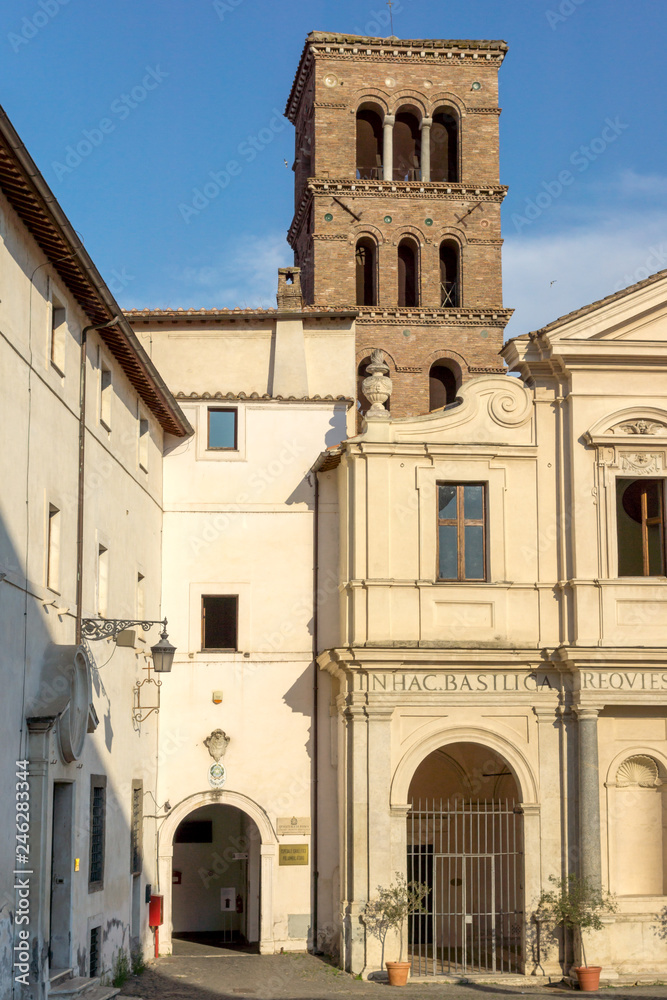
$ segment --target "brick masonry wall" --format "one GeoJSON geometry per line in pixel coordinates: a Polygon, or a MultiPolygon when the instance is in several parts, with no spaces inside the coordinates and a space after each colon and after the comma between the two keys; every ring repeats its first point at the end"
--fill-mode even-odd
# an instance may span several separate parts
{"type": "Polygon", "coordinates": [[[318,52],[300,100],[297,116],[296,201],[291,237],[306,303],[326,306],[352,306],[356,303],[355,246],[361,236],[371,235],[377,244],[378,309],[364,308],[357,324],[358,363],[376,346],[387,352],[394,382],[391,410],[398,417],[429,411],[428,370],[437,359],[448,359],[462,381],[482,372],[503,370],[499,352],[508,315],[502,312],[502,291],[500,209],[505,192],[499,187],[499,158],[498,59],[487,59],[483,51],[475,58],[440,55],[436,61],[405,53],[366,56],[347,52],[343,54],[318,52]],[[358,182],[356,178],[356,110],[364,102],[376,104],[382,113],[393,114],[407,105],[422,118],[447,105],[456,109],[460,122],[460,184],[358,182]],[[420,308],[429,314],[398,309],[398,244],[403,236],[412,235],[419,245],[420,308]],[[443,239],[454,240],[460,247],[461,309],[441,310],[439,249],[443,239]],[[304,137],[308,137],[311,182],[299,162],[299,149],[303,158],[304,137]]]}

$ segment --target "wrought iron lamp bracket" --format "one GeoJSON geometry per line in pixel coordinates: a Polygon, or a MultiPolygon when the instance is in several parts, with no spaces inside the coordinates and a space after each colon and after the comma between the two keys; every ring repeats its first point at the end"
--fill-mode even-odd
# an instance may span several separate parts
{"type": "Polygon", "coordinates": [[[163,683],[151,677],[151,667],[147,666],[149,676],[142,681],[138,681],[134,687],[134,703],[132,715],[134,723],[141,723],[146,720],[152,712],[159,714],[160,706],[160,689],[163,683]],[[141,705],[141,688],[146,684],[154,684],[157,688],[157,705],[141,705]]]}
{"type": "Polygon", "coordinates": [[[82,619],[81,628],[82,636],[89,640],[100,640],[114,637],[120,632],[133,627],[140,627],[146,633],[156,625],[162,625],[162,637],[166,637],[167,619],[159,620],[124,620],[97,618],[82,619]]]}

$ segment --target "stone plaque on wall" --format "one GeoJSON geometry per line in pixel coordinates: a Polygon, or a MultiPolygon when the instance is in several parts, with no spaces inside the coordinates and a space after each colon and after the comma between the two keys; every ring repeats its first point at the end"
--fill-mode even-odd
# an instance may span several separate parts
{"type": "Polygon", "coordinates": [[[291,835],[311,835],[311,821],[309,817],[295,817],[277,818],[276,822],[277,832],[278,836],[291,835]]]}
{"type": "Polygon", "coordinates": [[[300,844],[296,845],[279,845],[279,866],[307,865],[309,856],[307,844],[300,844]]]}

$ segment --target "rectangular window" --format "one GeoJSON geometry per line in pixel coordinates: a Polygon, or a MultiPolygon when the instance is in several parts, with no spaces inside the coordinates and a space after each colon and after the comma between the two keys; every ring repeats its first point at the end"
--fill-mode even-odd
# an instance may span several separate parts
{"type": "Polygon", "coordinates": [[[213,596],[207,595],[202,597],[202,650],[233,651],[237,650],[238,596],[213,596]]]}
{"type": "Polygon", "coordinates": [[[101,360],[100,365],[100,413],[99,411],[100,422],[107,430],[111,430],[111,413],[113,386],[112,385],[112,372],[101,360]]]}
{"type": "Polygon", "coordinates": [[[97,775],[91,775],[90,826],[89,892],[102,890],[104,882],[105,846],[106,796],[107,776],[97,775]]]}
{"type": "Polygon", "coordinates": [[[139,466],[144,472],[148,472],[148,456],[149,434],[149,420],[140,417],[138,424],[138,458],[139,466]]]}
{"type": "Polygon", "coordinates": [[[104,546],[100,544],[98,548],[97,583],[97,604],[98,614],[102,617],[106,617],[108,609],[109,567],[109,556],[108,549],[104,546]]]}
{"type": "Polygon", "coordinates": [[[65,373],[65,358],[67,334],[66,315],[66,308],[54,294],[51,301],[50,359],[52,365],[63,377],[65,373]]]}
{"type": "Polygon", "coordinates": [[[136,606],[136,616],[139,621],[145,618],[145,576],[138,572],[137,577],[136,606]]]}
{"type": "Polygon", "coordinates": [[[208,408],[208,431],[207,446],[209,450],[237,450],[237,409],[208,408]]]}
{"type": "Polygon", "coordinates": [[[47,562],[47,587],[54,591],[59,592],[60,572],[60,510],[52,504],[49,504],[48,519],[47,562]]]}
{"type": "Polygon", "coordinates": [[[134,779],[132,783],[131,816],[131,844],[130,873],[134,875],[140,874],[142,870],[142,840],[143,818],[143,784],[142,780],[134,779]]]}
{"type": "Polygon", "coordinates": [[[618,559],[618,576],[664,576],[666,563],[665,556],[665,541],[664,482],[660,480],[633,480],[624,478],[616,480],[618,559]]]}
{"type": "Polygon", "coordinates": [[[445,581],[486,581],[486,492],[484,484],[441,484],[438,488],[438,579],[445,581]]]}
{"type": "Polygon", "coordinates": [[[98,975],[101,967],[100,960],[101,928],[100,926],[90,928],[89,957],[89,976],[95,979],[98,975]]]}

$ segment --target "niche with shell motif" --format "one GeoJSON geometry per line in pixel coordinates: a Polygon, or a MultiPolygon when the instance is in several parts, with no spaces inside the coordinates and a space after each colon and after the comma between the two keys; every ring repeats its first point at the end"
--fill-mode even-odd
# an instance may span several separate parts
{"type": "Polygon", "coordinates": [[[610,832],[612,836],[611,889],[619,895],[661,896],[667,893],[667,788],[659,763],[650,755],[638,754],[626,758],[618,767],[609,788],[610,832]]]}

